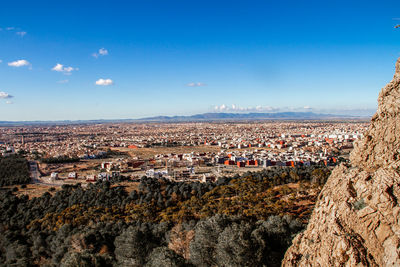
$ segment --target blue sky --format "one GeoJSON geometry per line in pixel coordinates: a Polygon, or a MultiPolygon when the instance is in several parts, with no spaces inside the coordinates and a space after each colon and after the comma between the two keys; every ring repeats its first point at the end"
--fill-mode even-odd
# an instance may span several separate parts
{"type": "Polygon", "coordinates": [[[376,101],[379,91],[393,76],[395,60],[400,56],[400,30],[393,27],[400,23],[400,1],[394,1],[194,1],[153,1],[14,1],[2,1],[0,12],[0,120],[57,120],[137,118],[156,115],[187,115],[206,112],[225,111],[231,112],[305,110],[335,113],[367,113],[376,108],[376,101]]]}

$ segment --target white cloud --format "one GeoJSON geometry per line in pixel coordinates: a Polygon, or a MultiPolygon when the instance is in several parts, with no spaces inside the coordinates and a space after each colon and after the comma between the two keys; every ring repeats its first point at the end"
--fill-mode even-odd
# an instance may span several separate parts
{"type": "Polygon", "coordinates": [[[96,81],[95,84],[97,85],[108,86],[114,84],[114,82],[110,79],[100,79],[96,81]]]}
{"type": "Polygon", "coordinates": [[[0,64],[1,63],[4,61],[0,60],[0,64]]]}
{"type": "Polygon", "coordinates": [[[56,83],[58,83],[62,84],[67,83],[70,81],[67,79],[64,80],[61,80],[56,83]]]}
{"type": "Polygon", "coordinates": [[[23,37],[28,33],[24,31],[19,31],[21,32],[17,32],[15,33],[21,37],[23,37]]]}
{"type": "Polygon", "coordinates": [[[376,110],[376,108],[348,108],[344,107],[338,108],[315,108],[310,106],[296,107],[273,107],[269,106],[243,107],[233,104],[229,106],[230,105],[221,104],[223,105],[217,105],[213,107],[214,112],[226,112],[245,113],[254,112],[265,113],[288,112],[311,112],[319,114],[331,114],[340,115],[363,116],[371,116],[376,110]]]}
{"type": "Polygon", "coordinates": [[[13,104],[13,102],[11,101],[6,101],[6,104],[13,104]]]}
{"type": "Polygon", "coordinates": [[[63,65],[58,63],[57,63],[55,67],[52,68],[53,72],[54,71],[62,72],[63,70],[63,65]]]}
{"type": "Polygon", "coordinates": [[[0,99],[8,99],[13,97],[13,96],[5,92],[0,92],[0,99]]]}
{"type": "Polygon", "coordinates": [[[187,86],[191,87],[195,87],[206,86],[206,84],[199,82],[190,82],[192,83],[188,83],[187,86]]]}
{"type": "Polygon", "coordinates": [[[102,48],[100,49],[99,50],[99,54],[104,56],[107,55],[108,55],[108,50],[104,49],[106,48],[102,48]]]}
{"type": "Polygon", "coordinates": [[[276,112],[281,111],[281,109],[268,106],[263,106],[259,105],[255,107],[250,107],[252,106],[246,107],[242,107],[238,105],[233,104],[230,106],[224,104],[220,105],[216,105],[213,109],[217,112],[276,112]]]}
{"type": "Polygon", "coordinates": [[[108,50],[104,48],[100,48],[97,53],[93,53],[92,56],[96,58],[98,58],[100,56],[104,56],[108,55],[108,50]]]}
{"type": "Polygon", "coordinates": [[[9,66],[16,67],[28,66],[31,64],[26,60],[16,60],[18,61],[9,62],[8,64],[9,66]]]}
{"type": "Polygon", "coordinates": [[[6,30],[10,31],[15,29],[15,27],[7,27],[6,30]]]}
{"type": "Polygon", "coordinates": [[[70,67],[65,67],[63,64],[57,63],[51,70],[58,72],[62,72],[63,74],[68,75],[72,74],[72,71],[76,71],[80,69],[76,68],[70,67]]]}
{"type": "Polygon", "coordinates": [[[66,67],[62,70],[65,72],[70,72],[74,70],[74,68],[72,67],[66,67]]]}

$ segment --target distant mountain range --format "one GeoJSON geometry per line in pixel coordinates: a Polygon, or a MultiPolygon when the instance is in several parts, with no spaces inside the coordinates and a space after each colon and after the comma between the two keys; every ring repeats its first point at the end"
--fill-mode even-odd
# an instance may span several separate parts
{"type": "Polygon", "coordinates": [[[172,122],[201,121],[214,121],[225,120],[232,121],[255,120],[312,120],[327,119],[360,118],[364,117],[356,116],[337,115],[331,114],[319,114],[311,112],[279,112],[277,113],[207,113],[199,114],[188,116],[160,116],[144,118],[135,121],[162,122],[172,122]]]}
{"type": "Polygon", "coordinates": [[[310,112],[279,112],[277,113],[206,113],[187,116],[159,116],[136,119],[123,119],[75,120],[49,121],[0,121],[0,126],[38,125],[57,125],[80,124],[116,123],[153,122],[185,122],[208,121],[248,121],[271,120],[308,120],[349,119],[365,119],[370,117],[361,116],[326,114],[321,114],[310,112]]]}

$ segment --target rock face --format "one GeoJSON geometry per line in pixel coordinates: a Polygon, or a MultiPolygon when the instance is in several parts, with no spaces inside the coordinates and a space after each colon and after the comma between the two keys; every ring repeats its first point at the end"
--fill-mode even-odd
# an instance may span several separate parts
{"type": "Polygon", "coordinates": [[[295,238],[292,245],[286,253],[281,266],[400,266],[400,142],[400,57],[396,64],[396,70],[393,80],[380,92],[378,100],[379,106],[363,139],[356,143],[351,156],[351,167],[341,165],[335,168],[321,192],[306,230],[295,238]]]}

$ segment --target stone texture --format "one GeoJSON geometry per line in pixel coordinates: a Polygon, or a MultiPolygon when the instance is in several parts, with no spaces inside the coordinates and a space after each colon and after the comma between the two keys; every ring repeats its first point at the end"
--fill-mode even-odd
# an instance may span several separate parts
{"type": "Polygon", "coordinates": [[[396,64],[396,71],[393,79],[380,93],[378,99],[378,110],[371,120],[371,124],[363,139],[356,143],[350,158],[351,166],[341,165],[335,168],[319,196],[314,210],[306,230],[295,238],[292,245],[286,253],[281,266],[400,266],[400,166],[400,57],[396,64]]]}

